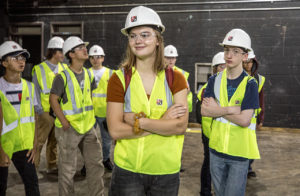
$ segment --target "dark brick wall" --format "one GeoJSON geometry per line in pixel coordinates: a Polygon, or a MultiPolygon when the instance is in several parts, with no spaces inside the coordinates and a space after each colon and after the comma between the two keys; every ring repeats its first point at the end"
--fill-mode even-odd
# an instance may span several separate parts
{"type": "MultiPolygon", "coordinates": [[[[175,4],[184,1],[175,0],[155,1],[162,4],[156,4],[151,1],[139,0],[133,3],[140,4],[150,3],[149,7],[158,11],[166,28],[164,35],[166,45],[171,44],[177,47],[179,54],[177,65],[190,72],[189,83],[194,90],[194,63],[199,62],[210,62],[214,54],[222,50],[218,43],[222,42],[226,33],[233,28],[241,28],[248,32],[252,39],[252,44],[260,64],[259,72],[266,77],[265,90],[266,113],[265,126],[294,127],[300,128],[300,66],[299,62],[300,30],[299,24],[300,20],[300,9],[286,9],[292,7],[300,7],[300,2],[295,1],[277,2],[255,2],[249,3],[245,1],[241,3],[218,1],[197,1],[201,4],[175,4]],[[277,8],[284,8],[287,10],[281,10],[277,8]],[[271,7],[273,10],[266,9],[271,7]]],[[[9,12],[9,23],[22,22],[44,21],[44,42],[45,48],[50,37],[50,21],[84,21],[84,39],[92,44],[99,44],[105,49],[106,57],[105,64],[116,69],[120,62],[126,46],[126,38],[120,33],[120,29],[124,26],[126,14],[132,7],[125,4],[132,4],[132,1],[100,1],[103,7],[99,7],[99,1],[87,0],[57,0],[53,1],[39,0],[37,6],[33,7],[33,0],[19,6],[16,1],[10,1],[9,12]],[[88,5],[91,7],[68,7],[77,5],[88,5]],[[61,9],[55,6],[66,6],[61,9]],[[108,5],[121,5],[119,6],[106,6],[108,5]],[[48,8],[44,6],[54,6],[48,8]]],[[[195,111],[190,115],[190,121],[195,121],[195,111]]],[[[5,31],[0,25],[0,34],[5,31]]]]}

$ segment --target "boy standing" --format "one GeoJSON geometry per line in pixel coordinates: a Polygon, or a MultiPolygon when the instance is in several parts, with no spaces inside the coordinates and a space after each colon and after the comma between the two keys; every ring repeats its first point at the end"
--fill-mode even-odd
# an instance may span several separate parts
{"type": "Polygon", "coordinates": [[[34,89],[34,84],[21,78],[21,74],[24,70],[26,61],[30,56],[30,54],[18,44],[12,41],[5,41],[0,47],[0,53],[1,63],[5,70],[5,75],[0,78],[0,96],[2,108],[3,122],[3,126],[1,131],[0,150],[0,174],[0,195],[5,195],[7,186],[8,168],[10,163],[9,159],[11,159],[19,173],[24,184],[26,196],[38,196],[40,195],[37,175],[34,163],[37,137],[35,127],[35,109],[37,106],[37,102],[34,89]]]}
{"type": "Polygon", "coordinates": [[[240,29],[232,29],[225,37],[224,41],[220,45],[224,47],[224,57],[227,68],[222,72],[211,77],[208,82],[201,108],[201,112],[203,116],[214,117],[212,124],[209,143],[210,151],[210,167],[212,179],[216,195],[219,196],[223,195],[228,196],[240,196],[245,194],[246,183],[249,163],[249,159],[259,159],[260,157],[257,144],[255,131],[256,125],[255,115],[254,111],[259,108],[258,93],[258,87],[256,81],[243,70],[242,62],[247,60],[248,53],[251,49],[251,40],[248,34],[244,31],[240,29]]]}

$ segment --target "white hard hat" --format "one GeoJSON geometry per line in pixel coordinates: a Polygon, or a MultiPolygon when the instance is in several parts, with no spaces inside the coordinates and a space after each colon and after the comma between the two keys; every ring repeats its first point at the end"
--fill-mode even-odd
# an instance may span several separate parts
{"type": "Polygon", "coordinates": [[[64,40],[60,37],[56,36],[53,37],[49,40],[47,48],[50,49],[62,49],[63,47],[64,40]]]}
{"type": "Polygon", "coordinates": [[[4,60],[2,58],[7,55],[11,53],[14,53],[14,56],[21,55],[19,54],[24,54],[27,59],[30,57],[30,53],[25,49],[24,49],[17,43],[13,41],[5,41],[0,47],[0,59],[4,60]]]}
{"type": "Polygon", "coordinates": [[[105,54],[102,48],[103,47],[101,47],[98,45],[94,45],[90,48],[89,52],[89,56],[93,56],[98,55],[105,56],[105,54]]]}
{"type": "Polygon", "coordinates": [[[141,6],[137,6],[139,7],[132,8],[128,15],[127,16],[125,24],[125,28],[121,29],[121,31],[124,35],[128,35],[128,34],[127,30],[134,27],[146,25],[151,25],[159,27],[161,29],[161,33],[163,33],[165,30],[165,26],[163,25],[159,16],[155,11],[147,7],[141,6]]]}
{"type": "Polygon", "coordinates": [[[252,48],[251,51],[248,52],[248,60],[253,59],[256,57],[252,48]]]}
{"type": "Polygon", "coordinates": [[[222,43],[219,44],[222,46],[226,46],[226,45],[230,46],[234,46],[244,48],[249,51],[251,50],[251,41],[250,37],[244,30],[240,29],[233,29],[229,32],[228,32],[224,39],[222,43]]]}
{"type": "Polygon", "coordinates": [[[167,57],[178,57],[177,49],[172,45],[169,45],[165,47],[164,50],[164,56],[167,57]]]}
{"type": "Polygon", "coordinates": [[[218,53],[213,57],[212,62],[212,67],[213,67],[220,64],[225,64],[226,63],[224,59],[224,52],[220,52],[218,53]]]}
{"type": "Polygon", "coordinates": [[[74,48],[80,45],[85,44],[87,47],[88,43],[89,42],[83,42],[79,37],[75,36],[71,36],[69,37],[65,40],[65,41],[63,45],[63,54],[65,55],[74,48]]]}

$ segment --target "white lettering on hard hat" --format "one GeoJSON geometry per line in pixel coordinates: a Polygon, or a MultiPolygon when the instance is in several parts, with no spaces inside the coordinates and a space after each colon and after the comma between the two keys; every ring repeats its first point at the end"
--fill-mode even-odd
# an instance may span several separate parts
{"type": "Polygon", "coordinates": [[[137,16],[132,16],[131,18],[131,22],[136,22],[137,20],[137,16]]]}
{"type": "Polygon", "coordinates": [[[233,36],[229,36],[228,39],[228,41],[232,41],[233,40],[233,36]]]}

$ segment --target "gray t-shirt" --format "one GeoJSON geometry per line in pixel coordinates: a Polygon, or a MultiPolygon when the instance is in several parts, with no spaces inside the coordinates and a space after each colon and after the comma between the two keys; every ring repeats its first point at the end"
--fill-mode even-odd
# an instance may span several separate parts
{"type": "MultiPolygon", "coordinates": [[[[62,97],[62,100],[64,104],[68,101],[66,92],[65,91],[64,81],[61,75],[59,73],[54,79],[52,85],[52,87],[50,93],[53,94],[58,95],[56,96],[62,97]]],[[[82,91],[83,91],[84,87],[85,79],[84,71],[83,71],[79,74],[76,73],[71,70],[74,74],[80,86],[82,91]]],[[[94,79],[91,83],[91,91],[92,91],[97,88],[95,81],[94,79]]],[[[65,73],[60,73],[63,74],[65,73]]]]}

